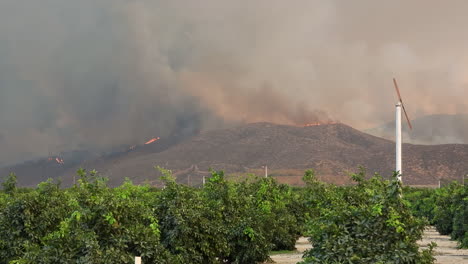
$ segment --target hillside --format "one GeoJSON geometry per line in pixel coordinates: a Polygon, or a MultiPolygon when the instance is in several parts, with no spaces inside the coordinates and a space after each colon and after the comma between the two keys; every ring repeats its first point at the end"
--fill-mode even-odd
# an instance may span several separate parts
{"type": "MultiPolygon", "coordinates": [[[[120,184],[126,176],[136,182],[158,183],[159,174],[153,167],[157,165],[173,170],[179,182],[195,185],[201,183],[203,175],[208,175],[208,168],[224,170],[229,174],[239,175],[249,173],[263,174],[262,166],[267,165],[270,176],[277,177],[283,182],[298,184],[305,169],[314,168],[321,179],[329,182],[344,183],[349,179],[347,172],[356,170],[359,165],[365,166],[369,173],[378,172],[388,177],[394,168],[394,143],[388,140],[369,135],[342,124],[333,124],[304,127],[287,126],[268,123],[255,123],[232,128],[205,132],[167,148],[158,149],[158,141],[149,148],[138,148],[134,150],[106,156],[81,163],[80,166],[91,169],[96,169],[109,179],[112,185],[120,184]]],[[[439,178],[448,179],[458,179],[468,172],[468,145],[438,145],[430,146],[403,144],[404,166],[404,180],[405,184],[436,185],[439,178]]],[[[73,172],[79,167],[75,166],[59,173],[53,178],[61,178],[65,184],[71,184],[73,172]]],[[[28,176],[18,173],[19,178],[28,176]]]]}

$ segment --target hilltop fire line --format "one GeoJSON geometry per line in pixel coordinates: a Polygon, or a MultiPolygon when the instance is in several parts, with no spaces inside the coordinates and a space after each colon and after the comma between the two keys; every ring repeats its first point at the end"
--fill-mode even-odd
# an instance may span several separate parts
{"type": "Polygon", "coordinates": [[[304,124],[303,127],[309,127],[316,126],[327,125],[338,124],[338,122],[325,122],[323,123],[319,122],[316,122],[312,123],[304,124]]]}

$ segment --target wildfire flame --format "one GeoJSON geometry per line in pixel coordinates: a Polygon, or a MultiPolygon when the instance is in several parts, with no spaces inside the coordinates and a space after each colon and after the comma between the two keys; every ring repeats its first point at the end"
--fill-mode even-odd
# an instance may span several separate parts
{"type": "Polygon", "coordinates": [[[145,143],[145,145],[151,144],[155,142],[161,138],[157,137],[155,138],[153,138],[145,143]]]}
{"type": "Polygon", "coordinates": [[[330,121],[332,122],[327,122],[323,123],[317,122],[305,124],[304,123],[303,127],[309,127],[316,126],[325,125],[336,124],[339,122],[334,122],[330,121]]]}
{"type": "Polygon", "coordinates": [[[58,157],[52,158],[54,157],[50,157],[49,156],[48,161],[53,161],[57,162],[57,163],[62,165],[64,164],[64,160],[62,158],[58,157]]]}

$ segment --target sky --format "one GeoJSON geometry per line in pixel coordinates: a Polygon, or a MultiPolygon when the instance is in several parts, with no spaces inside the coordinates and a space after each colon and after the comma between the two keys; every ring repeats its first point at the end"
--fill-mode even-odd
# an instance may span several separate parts
{"type": "Polygon", "coordinates": [[[315,122],[339,121],[359,129],[367,129],[393,120],[396,98],[391,78],[397,78],[406,107],[412,118],[433,114],[468,114],[468,34],[466,30],[468,2],[459,0],[443,1],[431,0],[395,1],[363,0],[348,1],[332,0],[260,0],[242,1],[206,0],[167,1],[153,0],[0,0],[0,165],[78,149],[105,151],[121,145],[140,144],[153,137],[164,137],[178,133],[188,134],[248,122],[270,122],[294,125],[315,122]]]}

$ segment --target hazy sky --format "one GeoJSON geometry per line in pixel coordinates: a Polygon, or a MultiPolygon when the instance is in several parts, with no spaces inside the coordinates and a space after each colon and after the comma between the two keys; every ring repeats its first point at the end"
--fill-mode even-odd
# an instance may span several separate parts
{"type": "Polygon", "coordinates": [[[408,111],[412,117],[438,113],[468,113],[468,30],[467,1],[457,0],[382,1],[376,0],[294,0],[290,1],[270,0],[233,1],[207,0],[164,1],[152,0],[0,0],[0,164],[7,163],[74,149],[92,148],[98,150],[121,144],[141,143],[154,136],[165,136],[183,130],[205,130],[236,122],[268,121],[289,124],[298,124],[323,120],[337,120],[358,128],[367,128],[392,120],[395,100],[391,79],[397,76],[408,111]]]}

